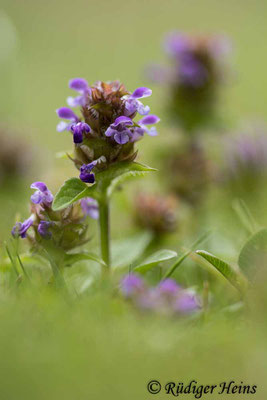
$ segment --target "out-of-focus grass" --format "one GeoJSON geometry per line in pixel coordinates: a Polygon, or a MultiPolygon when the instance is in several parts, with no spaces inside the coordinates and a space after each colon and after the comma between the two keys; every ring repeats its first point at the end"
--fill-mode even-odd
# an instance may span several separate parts
{"type": "MultiPolygon", "coordinates": [[[[1,299],[0,314],[1,319],[0,340],[1,362],[1,398],[6,399],[90,399],[149,399],[152,395],[147,392],[146,385],[152,379],[160,380],[162,387],[169,381],[189,383],[193,379],[203,384],[217,384],[221,382],[234,380],[238,384],[242,382],[252,385],[258,385],[257,394],[252,397],[261,400],[266,399],[267,389],[265,380],[266,370],[266,323],[255,318],[246,322],[239,318],[233,317],[227,319],[221,315],[208,317],[205,324],[201,322],[184,322],[167,318],[136,314],[131,308],[106,294],[80,300],[75,304],[68,304],[58,295],[44,293],[38,296],[20,294],[16,300],[12,298],[1,299]]],[[[161,394],[157,395],[158,400],[166,398],[163,388],[161,394]]],[[[221,398],[234,399],[235,395],[228,395],[221,398]]],[[[185,398],[194,398],[190,395],[185,398]]]]}

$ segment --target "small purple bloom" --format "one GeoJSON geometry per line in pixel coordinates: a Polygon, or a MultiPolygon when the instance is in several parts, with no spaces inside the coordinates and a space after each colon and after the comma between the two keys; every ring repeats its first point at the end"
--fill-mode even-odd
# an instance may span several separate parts
{"type": "Polygon", "coordinates": [[[141,115],[147,115],[150,111],[150,110],[149,106],[145,106],[137,99],[142,98],[143,98],[151,96],[152,92],[152,90],[148,88],[144,87],[140,87],[135,90],[132,94],[126,97],[125,106],[125,113],[128,115],[132,115],[136,113],[137,112],[141,115]]]}
{"type": "Polygon", "coordinates": [[[75,78],[69,81],[69,85],[70,89],[72,89],[80,93],[82,95],[75,97],[71,97],[71,96],[67,98],[67,104],[71,107],[84,106],[86,102],[86,97],[90,90],[88,83],[85,79],[81,78],[75,78]]]}
{"type": "Polygon", "coordinates": [[[32,214],[28,219],[23,222],[17,222],[13,228],[11,234],[12,232],[13,237],[18,237],[25,238],[27,235],[27,231],[32,225],[34,221],[34,217],[32,214]]]}
{"type": "Polygon", "coordinates": [[[81,93],[82,93],[87,90],[89,86],[87,81],[85,79],[81,78],[75,78],[69,81],[69,88],[77,91],[81,93]]]}
{"type": "Polygon", "coordinates": [[[121,124],[124,124],[125,126],[130,125],[128,126],[133,125],[133,123],[132,119],[126,116],[121,116],[117,118],[116,117],[114,124],[113,122],[112,126],[116,127],[121,124]]]}
{"type": "Polygon", "coordinates": [[[39,235],[46,239],[50,239],[52,237],[52,233],[49,230],[51,226],[54,223],[47,221],[40,221],[40,222],[37,229],[38,229],[38,233],[41,234],[39,235]]]}
{"type": "Polygon", "coordinates": [[[199,309],[200,305],[196,295],[194,293],[187,291],[183,291],[177,298],[176,302],[175,303],[175,309],[178,311],[183,313],[187,313],[195,311],[199,309]]]}
{"type": "Polygon", "coordinates": [[[93,219],[98,219],[99,217],[99,209],[97,201],[95,199],[88,197],[84,198],[83,198],[80,203],[81,203],[81,207],[85,215],[90,217],[93,219]]]}
{"type": "Polygon", "coordinates": [[[122,279],[121,284],[121,290],[123,294],[127,297],[131,297],[131,296],[136,294],[144,289],[144,282],[142,278],[132,273],[127,275],[122,279]]]}
{"type": "Polygon", "coordinates": [[[52,202],[53,202],[53,197],[52,193],[48,190],[47,186],[42,182],[35,182],[30,186],[32,189],[36,189],[35,193],[31,196],[31,201],[35,204],[40,204],[44,206],[50,207],[52,202]]]}
{"type": "Polygon", "coordinates": [[[59,122],[59,123],[57,126],[57,131],[61,132],[65,130],[69,130],[70,129],[72,124],[75,123],[79,122],[79,118],[77,116],[70,108],[66,107],[62,107],[56,110],[58,116],[61,118],[71,121],[70,123],[67,123],[63,121],[59,122]]]}
{"type": "Polygon", "coordinates": [[[83,134],[85,133],[89,133],[91,130],[90,126],[87,123],[83,122],[79,122],[76,124],[71,125],[71,130],[73,133],[73,139],[74,143],[78,144],[83,142],[83,134]]]}
{"type": "Polygon", "coordinates": [[[135,99],[143,98],[148,97],[152,95],[152,90],[148,88],[144,87],[138,87],[130,96],[130,98],[135,99]]]}
{"type": "Polygon", "coordinates": [[[139,121],[140,126],[141,125],[150,125],[158,123],[160,120],[160,118],[155,115],[147,115],[149,116],[146,116],[142,119],[139,121]]]}
{"type": "Polygon", "coordinates": [[[90,162],[92,163],[82,165],[82,166],[80,169],[80,178],[83,182],[90,183],[94,183],[95,181],[95,174],[91,172],[96,165],[97,163],[97,161],[90,162]]]}
{"type": "Polygon", "coordinates": [[[179,291],[181,287],[172,279],[169,278],[164,280],[158,285],[158,290],[161,294],[165,294],[176,295],[178,291],[179,291]]]}

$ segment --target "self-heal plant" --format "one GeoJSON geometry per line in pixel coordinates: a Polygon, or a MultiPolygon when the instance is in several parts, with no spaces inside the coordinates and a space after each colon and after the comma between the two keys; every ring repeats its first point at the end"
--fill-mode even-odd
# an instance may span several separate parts
{"type": "Polygon", "coordinates": [[[169,60],[169,66],[162,66],[154,65],[150,66],[148,72],[150,79],[161,84],[166,85],[169,91],[168,96],[168,110],[173,120],[178,121],[181,126],[185,129],[187,133],[195,133],[200,128],[215,121],[215,108],[219,95],[219,90],[225,80],[225,76],[227,71],[226,62],[230,47],[228,40],[224,37],[209,35],[190,35],[179,32],[172,32],[168,34],[164,43],[164,48],[169,60]]]}
{"type": "Polygon", "coordinates": [[[82,199],[81,201],[57,211],[52,210],[53,195],[44,182],[34,182],[30,187],[35,190],[31,197],[31,216],[23,222],[17,222],[11,231],[14,238],[20,237],[29,241],[32,251],[36,252],[50,261],[55,277],[58,277],[59,270],[64,267],[70,265],[78,259],[92,259],[97,260],[97,258],[87,253],[69,253],[74,249],[84,244],[88,241],[87,233],[88,225],[87,216],[94,218],[98,218],[98,210],[97,205],[93,199],[87,198],[82,199]]]}
{"type": "Polygon", "coordinates": [[[97,82],[90,87],[86,79],[76,78],[69,82],[70,89],[77,91],[79,96],[73,97],[68,97],[67,102],[70,107],[80,107],[80,117],[71,108],[63,107],[57,110],[58,117],[66,121],[60,121],[57,127],[58,131],[67,131],[72,135],[74,146],[74,153],[68,155],[79,171],[79,178],[72,178],[64,183],[56,196],[52,208],[57,211],[85,197],[90,197],[98,202],[101,249],[101,256],[106,265],[110,266],[109,203],[110,196],[117,185],[130,178],[141,175],[153,169],[134,162],[137,154],[134,144],[146,134],[153,136],[157,135],[155,124],[159,122],[159,117],[150,113],[150,108],[142,103],[141,99],[148,97],[152,94],[151,89],[144,87],[139,87],[131,94],[119,81],[109,82],[97,82]],[[139,113],[139,118],[135,119],[139,113]]]}

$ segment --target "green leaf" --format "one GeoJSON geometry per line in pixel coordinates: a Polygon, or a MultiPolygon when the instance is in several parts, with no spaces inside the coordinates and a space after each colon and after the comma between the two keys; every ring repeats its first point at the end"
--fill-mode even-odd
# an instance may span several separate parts
{"type": "Polygon", "coordinates": [[[202,250],[197,250],[196,253],[202,257],[215,267],[232,285],[242,293],[246,290],[247,286],[247,281],[245,277],[239,272],[237,271],[231,266],[227,263],[217,257],[206,251],[202,250]]]}
{"type": "Polygon", "coordinates": [[[262,268],[267,268],[267,229],[261,229],[256,233],[252,236],[250,238],[245,244],[242,249],[239,256],[238,263],[240,268],[248,278],[253,279],[257,271],[262,268]]]}
{"type": "Polygon", "coordinates": [[[160,263],[174,258],[177,257],[177,253],[174,251],[166,249],[163,249],[158,251],[151,255],[142,262],[137,266],[133,270],[140,273],[144,273],[146,272],[160,263]]]}
{"type": "Polygon", "coordinates": [[[114,241],[111,243],[112,265],[114,268],[128,266],[132,263],[139,257],[140,257],[153,238],[153,235],[149,232],[143,232],[143,233],[135,235],[133,237],[121,240],[114,241]]]}
{"type": "Polygon", "coordinates": [[[156,171],[156,170],[147,166],[134,162],[127,162],[125,161],[114,164],[107,169],[96,174],[96,181],[94,185],[88,186],[78,178],[72,178],[66,181],[65,182],[56,195],[52,207],[54,211],[60,210],[85,197],[92,197],[98,200],[104,197],[110,197],[116,187],[124,182],[134,178],[142,176],[151,171],[156,171]]]}
{"type": "Polygon", "coordinates": [[[190,247],[190,249],[183,253],[178,260],[175,261],[173,265],[171,265],[169,269],[166,272],[162,279],[164,280],[165,279],[170,277],[174,272],[182,263],[191,253],[195,248],[197,246],[201,243],[205,241],[211,234],[211,232],[209,231],[207,231],[196,240],[190,247]]]}
{"type": "Polygon", "coordinates": [[[96,262],[100,264],[105,266],[105,264],[103,260],[96,255],[92,253],[86,252],[81,253],[67,254],[66,254],[64,258],[64,266],[66,266],[67,267],[72,265],[77,262],[85,260],[91,260],[96,262]]]}
{"type": "Polygon", "coordinates": [[[90,188],[83,182],[80,179],[76,178],[72,178],[68,180],[67,180],[59,190],[56,195],[54,199],[52,207],[54,211],[57,211],[62,209],[70,205],[81,198],[89,196],[87,193],[90,188]]]}
{"type": "Polygon", "coordinates": [[[104,174],[100,178],[107,192],[108,197],[110,197],[115,189],[117,187],[123,183],[132,179],[139,177],[145,176],[149,172],[157,170],[155,169],[139,163],[133,162],[122,162],[115,164],[106,171],[102,173],[104,174]]]}

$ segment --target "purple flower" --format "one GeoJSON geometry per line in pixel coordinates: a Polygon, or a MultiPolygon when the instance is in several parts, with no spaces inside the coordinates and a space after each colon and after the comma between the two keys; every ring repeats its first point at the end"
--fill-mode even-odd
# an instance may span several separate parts
{"type": "Polygon", "coordinates": [[[164,44],[164,47],[167,53],[172,56],[176,58],[178,58],[186,52],[188,51],[189,45],[189,41],[187,36],[179,32],[175,31],[168,34],[164,44]]]}
{"type": "Polygon", "coordinates": [[[40,221],[40,222],[37,229],[38,229],[38,233],[41,234],[39,235],[46,239],[50,239],[52,237],[52,233],[49,230],[51,226],[54,223],[47,221],[40,221]]]}
{"type": "Polygon", "coordinates": [[[71,97],[71,96],[67,98],[67,104],[71,107],[84,106],[86,103],[87,96],[90,92],[90,89],[88,83],[85,79],[81,78],[75,78],[69,81],[69,88],[74,90],[81,94],[80,95],[80,96],[75,97],[71,97]]]}
{"type": "Polygon", "coordinates": [[[77,116],[70,108],[66,107],[62,107],[56,110],[57,114],[59,117],[70,121],[70,123],[69,123],[62,121],[57,125],[57,131],[61,132],[65,130],[70,130],[72,124],[75,123],[79,122],[79,118],[77,116]]]}
{"type": "Polygon", "coordinates": [[[152,92],[152,90],[148,88],[144,87],[140,87],[135,90],[131,95],[125,97],[126,101],[125,102],[125,114],[128,116],[135,114],[137,112],[142,115],[147,115],[150,111],[150,110],[149,106],[144,106],[138,99],[147,97],[151,96],[152,92]]]}
{"type": "Polygon", "coordinates": [[[179,312],[185,313],[189,313],[198,310],[200,307],[199,301],[194,293],[187,291],[183,291],[177,298],[177,299],[175,303],[175,310],[179,312]]]}
{"type": "Polygon", "coordinates": [[[80,178],[83,182],[90,183],[94,183],[95,181],[95,174],[91,172],[96,165],[97,163],[97,161],[90,162],[92,163],[82,165],[82,166],[80,169],[80,178]]]}
{"type": "Polygon", "coordinates": [[[117,118],[114,123],[110,125],[110,127],[106,130],[105,135],[114,139],[116,143],[122,145],[129,142],[134,142],[141,138],[145,134],[143,133],[147,133],[152,136],[158,135],[155,127],[148,128],[146,125],[156,124],[161,120],[157,116],[153,115],[146,116],[137,123],[139,124],[134,126],[133,121],[128,117],[122,116],[117,118]]]}
{"type": "Polygon", "coordinates": [[[81,207],[83,211],[86,216],[89,216],[93,219],[98,219],[99,217],[99,209],[97,201],[95,199],[88,197],[84,198],[83,198],[80,203],[81,203],[81,207]]]}
{"type": "Polygon", "coordinates": [[[78,144],[83,142],[83,134],[89,133],[91,130],[90,126],[87,123],[83,122],[79,122],[76,124],[72,124],[71,126],[71,130],[73,133],[73,139],[74,143],[78,144]]]}
{"type": "Polygon", "coordinates": [[[53,202],[53,196],[51,192],[50,192],[45,184],[46,183],[40,182],[33,182],[30,187],[33,189],[36,189],[35,193],[31,196],[31,201],[35,204],[40,204],[43,206],[45,206],[50,207],[52,202],[53,202]]]}
{"type": "Polygon", "coordinates": [[[27,231],[32,225],[34,221],[34,217],[32,214],[28,219],[23,222],[17,222],[13,228],[11,234],[12,232],[13,237],[18,237],[25,238],[27,235],[27,231]]]}
{"type": "Polygon", "coordinates": [[[208,79],[209,75],[207,70],[204,65],[191,54],[188,54],[181,57],[179,69],[178,73],[180,80],[180,82],[184,85],[195,87],[200,87],[204,85],[208,79]]]}
{"type": "Polygon", "coordinates": [[[132,273],[127,275],[122,279],[121,284],[121,290],[125,297],[130,297],[140,292],[144,289],[144,282],[142,278],[132,273]]]}
{"type": "Polygon", "coordinates": [[[177,293],[181,288],[173,279],[172,279],[169,278],[164,280],[158,285],[158,289],[159,293],[164,294],[176,295],[177,293]]]}

